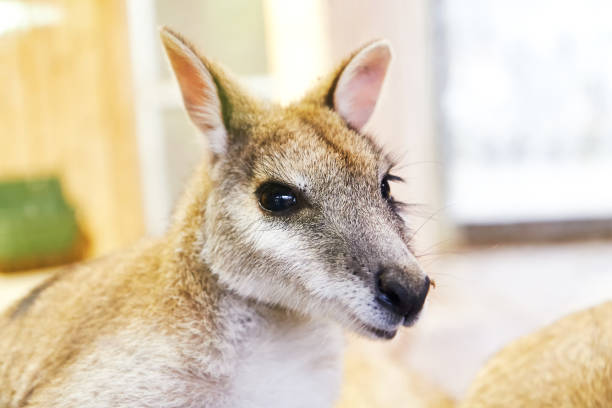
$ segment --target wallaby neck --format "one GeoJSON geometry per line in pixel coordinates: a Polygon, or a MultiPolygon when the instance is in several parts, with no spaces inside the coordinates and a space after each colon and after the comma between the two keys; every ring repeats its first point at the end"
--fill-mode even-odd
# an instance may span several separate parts
{"type": "Polygon", "coordinates": [[[204,292],[218,292],[217,281],[202,256],[202,250],[206,240],[203,230],[206,214],[206,206],[211,186],[211,182],[208,174],[210,166],[207,162],[196,169],[178,202],[172,218],[172,223],[163,239],[166,243],[167,252],[165,258],[169,260],[168,267],[170,273],[177,279],[184,290],[195,299],[205,296],[210,297],[204,292]]]}

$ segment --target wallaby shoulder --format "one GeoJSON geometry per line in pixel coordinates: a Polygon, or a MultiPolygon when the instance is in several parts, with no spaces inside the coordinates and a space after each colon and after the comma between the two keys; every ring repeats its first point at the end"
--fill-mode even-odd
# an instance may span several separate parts
{"type": "MultiPolygon", "coordinates": [[[[60,383],[72,366],[91,354],[101,338],[110,339],[127,330],[132,330],[137,333],[146,329],[161,336],[177,329],[173,326],[196,319],[214,326],[216,309],[216,291],[210,289],[197,298],[190,297],[188,288],[179,280],[178,273],[168,270],[176,266],[168,262],[168,249],[162,242],[143,242],[132,249],[90,262],[74,265],[60,270],[7,310],[0,319],[0,380],[1,386],[0,401],[5,405],[11,406],[9,401],[17,406],[34,397],[45,387],[50,386],[47,381],[60,383]]],[[[214,333],[214,327],[208,327],[207,333],[214,333]]],[[[140,336],[134,336],[133,343],[137,342],[140,336]]]]}

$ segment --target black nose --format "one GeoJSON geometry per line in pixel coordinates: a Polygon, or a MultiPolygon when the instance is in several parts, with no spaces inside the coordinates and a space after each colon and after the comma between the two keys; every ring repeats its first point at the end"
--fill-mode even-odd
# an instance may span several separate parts
{"type": "Polygon", "coordinates": [[[379,276],[376,283],[377,289],[376,299],[386,309],[409,319],[415,316],[422,308],[430,286],[430,280],[426,276],[422,287],[417,291],[413,290],[405,284],[403,284],[396,278],[397,273],[392,271],[383,271],[379,276]]]}

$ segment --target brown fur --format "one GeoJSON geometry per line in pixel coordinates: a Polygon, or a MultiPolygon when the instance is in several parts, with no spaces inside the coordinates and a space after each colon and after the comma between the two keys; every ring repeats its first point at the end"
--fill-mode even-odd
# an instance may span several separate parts
{"type": "Polygon", "coordinates": [[[180,237],[176,234],[160,242],[143,243],[129,251],[63,270],[32,292],[37,295],[24,310],[22,301],[8,310],[0,324],[0,348],[2,355],[0,364],[1,406],[25,406],[35,401],[45,388],[61,382],[62,373],[70,364],[88,351],[92,343],[97,337],[114,332],[135,322],[144,326],[153,326],[161,332],[177,331],[175,322],[192,316],[210,323],[206,330],[215,331],[214,320],[209,317],[214,313],[215,293],[214,279],[191,276],[187,273],[191,259],[181,253],[173,253],[171,245],[180,245],[189,240],[189,236],[180,237]],[[175,316],[176,320],[168,320],[169,315],[175,316]],[[177,275],[176,270],[182,271],[183,276],[177,275]]]}

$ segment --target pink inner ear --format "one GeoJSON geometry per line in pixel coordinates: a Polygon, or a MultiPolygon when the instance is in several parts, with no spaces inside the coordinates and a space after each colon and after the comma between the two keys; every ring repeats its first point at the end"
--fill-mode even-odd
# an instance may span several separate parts
{"type": "Polygon", "coordinates": [[[340,77],[334,95],[334,108],[350,126],[356,129],[361,129],[368,121],[373,111],[378,99],[391,57],[390,49],[386,42],[378,42],[367,47],[354,57],[345,68],[340,77]]]}
{"type": "Polygon", "coordinates": [[[199,128],[205,132],[213,129],[219,125],[218,120],[215,116],[220,114],[218,104],[217,90],[214,86],[214,82],[208,73],[195,65],[193,60],[186,55],[180,52],[176,52],[170,59],[172,65],[181,90],[185,106],[194,122],[199,128]],[[212,110],[212,115],[201,116],[208,110],[212,110]]]}
{"type": "Polygon", "coordinates": [[[185,56],[177,53],[171,60],[177,78],[180,86],[184,101],[187,106],[193,105],[197,106],[206,104],[206,95],[212,90],[210,90],[198,71],[190,60],[185,56]]]}
{"type": "Polygon", "coordinates": [[[212,76],[196,53],[177,37],[169,32],[163,31],[162,38],[171,64],[180,87],[186,109],[192,121],[203,133],[207,137],[212,153],[221,154],[225,152],[227,141],[227,134],[222,117],[222,110],[216,86],[212,76]]]}

